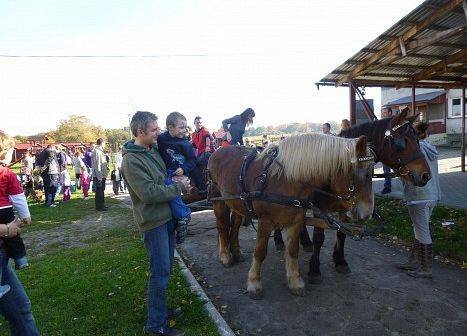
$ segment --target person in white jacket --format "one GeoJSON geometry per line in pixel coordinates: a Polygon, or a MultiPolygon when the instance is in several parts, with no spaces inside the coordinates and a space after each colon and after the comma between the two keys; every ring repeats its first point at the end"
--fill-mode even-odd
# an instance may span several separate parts
{"type": "Polygon", "coordinates": [[[435,206],[441,199],[441,193],[439,181],[438,166],[438,154],[436,147],[425,141],[428,134],[428,123],[421,122],[415,125],[420,141],[420,148],[430,168],[431,178],[426,185],[422,187],[418,187],[409,182],[403,180],[404,194],[404,198],[412,222],[414,234],[414,238],[408,262],[396,265],[400,269],[407,270],[409,276],[424,278],[432,278],[433,243],[430,232],[429,221],[433,210],[435,206]]]}

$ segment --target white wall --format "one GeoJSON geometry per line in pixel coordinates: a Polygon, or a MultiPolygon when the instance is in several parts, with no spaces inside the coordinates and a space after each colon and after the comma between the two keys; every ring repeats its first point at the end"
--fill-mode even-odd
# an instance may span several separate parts
{"type": "MultiPolygon", "coordinates": [[[[452,99],[459,98],[461,97],[462,91],[461,89],[449,89],[446,94],[448,111],[446,126],[446,133],[461,133],[461,117],[451,117],[449,112],[452,107],[452,99]]],[[[383,106],[390,102],[406,96],[412,95],[411,88],[402,88],[398,90],[394,88],[381,88],[381,105],[383,106]]],[[[444,91],[441,89],[434,89],[416,88],[416,94],[420,94],[439,91],[444,91]]]]}
{"type": "Polygon", "coordinates": [[[462,90],[460,89],[452,89],[447,92],[448,108],[447,122],[446,129],[447,133],[461,133],[461,123],[462,119],[461,116],[453,117],[449,115],[451,115],[452,103],[452,99],[459,98],[461,98],[462,94],[462,90]]]}

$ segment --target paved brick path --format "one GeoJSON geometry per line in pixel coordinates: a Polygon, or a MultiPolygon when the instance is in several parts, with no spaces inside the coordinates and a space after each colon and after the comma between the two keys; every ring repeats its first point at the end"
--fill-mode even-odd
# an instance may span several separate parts
{"type": "MultiPolygon", "coordinates": [[[[441,203],[450,206],[467,209],[467,172],[464,173],[460,172],[460,165],[461,161],[460,156],[460,149],[453,149],[441,147],[437,147],[440,154],[440,158],[438,162],[440,177],[440,182],[442,194],[442,198],[441,203]]],[[[402,198],[402,187],[400,181],[397,179],[392,179],[392,192],[389,196],[398,198],[402,198]]],[[[377,179],[373,181],[373,186],[375,193],[379,193],[383,188],[384,179],[377,179]]],[[[376,172],[382,173],[381,164],[378,164],[376,172]]]]}
{"type": "MultiPolygon", "coordinates": [[[[242,335],[380,335],[464,335],[467,328],[467,271],[439,264],[434,265],[434,280],[414,279],[395,269],[393,264],[406,259],[406,253],[372,239],[357,241],[348,240],[346,247],[347,259],[353,271],[350,275],[337,274],[334,270],[332,259],[333,233],[328,231],[321,258],[324,281],[321,285],[307,285],[306,297],[295,297],[287,290],[283,253],[275,252],[271,239],[262,274],[265,297],[259,301],[251,300],[244,292],[256,235],[252,228],[241,228],[241,246],[248,260],[227,269],[221,266],[217,256],[217,243],[214,217],[212,212],[194,213],[189,237],[179,250],[188,259],[187,264],[205,280],[205,290],[224,315],[228,323],[242,335]]],[[[310,254],[300,251],[299,257],[301,274],[306,281],[307,264],[310,254]]]]}

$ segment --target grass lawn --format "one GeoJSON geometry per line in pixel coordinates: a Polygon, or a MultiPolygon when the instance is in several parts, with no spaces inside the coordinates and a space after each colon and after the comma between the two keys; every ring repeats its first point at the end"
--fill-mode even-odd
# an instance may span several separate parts
{"type": "MultiPolygon", "coordinates": [[[[22,231],[24,233],[56,227],[64,224],[68,222],[77,220],[95,211],[94,193],[90,193],[90,198],[86,201],[83,200],[82,192],[79,190],[72,194],[70,201],[61,203],[62,195],[58,196],[59,205],[54,208],[44,206],[43,202],[37,203],[30,199],[28,201],[30,211],[32,218],[32,223],[30,226],[22,225],[22,231]]],[[[106,205],[109,205],[109,212],[112,213],[116,208],[111,206],[116,204],[120,201],[107,197],[105,198],[106,205]]]]}
{"type": "MultiPolygon", "coordinates": [[[[115,228],[85,241],[89,245],[84,248],[62,249],[46,256],[30,258],[30,268],[17,272],[31,300],[34,314],[42,335],[145,335],[143,328],[146,318],[148,267],[147,255],[139,234],[131,228],[115,228]]],[[[218,335],[216,327],[204,310],[203,303],[191,290],[176,263],[173,276],[169,285],[169,306],[181,306],[185,315],[175,323],[175,327],[182,329],[189,335],[218,335]]],[[[56,208],[46,208],[40,204],[30,204],[33,225],[29,227],[23,227],[23,231],[31,231],[65,225],[71,221],[83,218],[94,210],[94,199],[83,202],[81,194],[77,193],[70,202],[62,203],[56,208]]],[[[112,205],[109,211],[111,215],[132,220],[131,210],[112,205]]],[[[0,335],[9,335],[9,330],[4,319],[0,315],[0,335]]],[[[108,198],[106,202],[111,205],[120,201],[108,198]]]]}
{"type": "MultiPolygon", "coordinates": [[[[442,256],[459,262],[464,265],[467,261],[467,211],[448,207],[440,205],[435,207],[430,222],[430,230],[434,244],[433,245],[435,253],[442,256]],[[448,221],[452,221],[456,224],[448,228],[443,228],[440,223],[444,220],[448,221]]],[[[382,215],[386,222],[384,236],[396,237],[407,244],[411,243],[413,236],[413,231],[411,221],[406,206],[400,204],[399,200],[383,197],[375,197],[375,209],[382,215]]]]}

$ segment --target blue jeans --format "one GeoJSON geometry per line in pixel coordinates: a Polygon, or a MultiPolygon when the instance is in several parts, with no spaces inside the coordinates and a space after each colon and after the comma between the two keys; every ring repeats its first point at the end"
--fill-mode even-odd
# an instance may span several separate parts
{"type": "MultiPolygon", "coordinates": [[[[388,188],[391,189],[391,178],[389,177],[385,177],[384,186],[384,188],[388,188]]],[[[391,172],[391,168],[388,166],[383,164],[383,170],[384,174],[389,174],[391,172]]]]}
{"type": "MultiPolygon", "coordinates": [[[[172,217],[175,219],[187,218],[191,215],[191,211],[189,207],[184,203],[182,197],[180,196],[175,197],[177,198],[172,199],[169,203],[172,213],[172,217]]],[[[174,183],[171,178],[174,174],[172,172],[166,180],[165,179],[165,183],[167,186],[175,184],[174,183]]]]}
{"type": "Polygon", "coordinates": [[[2,270],[2,284],[8,284],[12,289],[0,299],[0,312],[5,318],[9,324],[12,336],[34,336],[39,334],[31,309],[31,303],[20,281],[17,277],[15,273],[8,264],[8,260],[4,249],[0,249],[0,266],[2,270]]]}
{"type": "Polygon", "coordinates": [[[169,279],[171,274],[174,257],[175,238],[174,235],[174,225],[172,219],[170,221],[160,226],[143,233],[144,243],[149,257],[150,267],[150,274],[148,286],[148,310],[146,330],[152,332],[163,332],[167,325],[167,316],[168,312],[167,301],[167,291],[169,279]]]}

